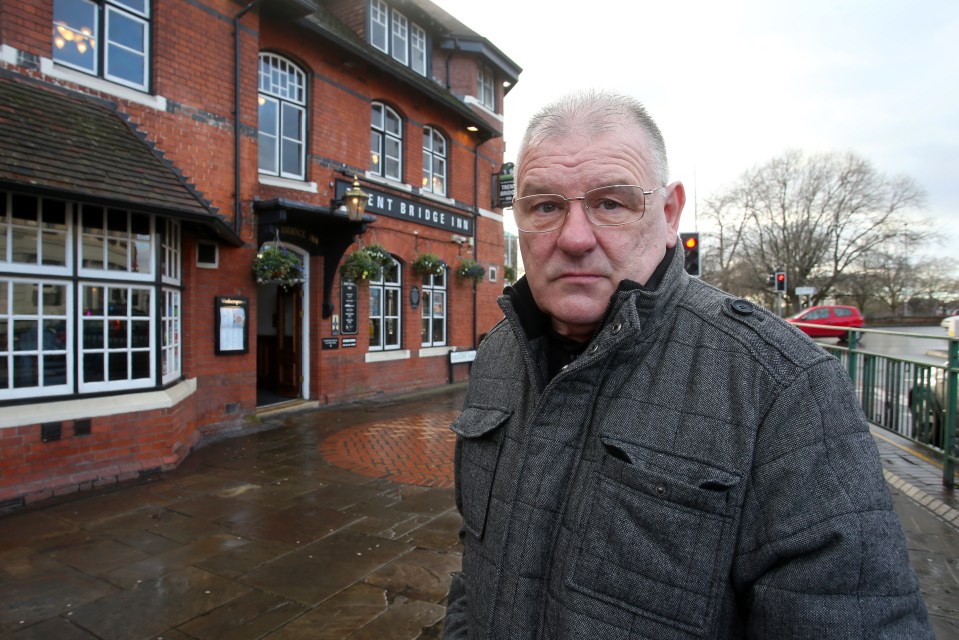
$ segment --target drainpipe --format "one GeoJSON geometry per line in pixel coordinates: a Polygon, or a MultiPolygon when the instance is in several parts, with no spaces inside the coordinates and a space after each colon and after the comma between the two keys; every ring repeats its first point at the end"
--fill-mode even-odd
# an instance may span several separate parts
{"type": "MultiPolygon", "coordinates": [[[[473,259],[477,261],[478,253],[478,235],[477,228],[479,216],[479,208],[478,203],[479,191],[478,187],[479,179],[479,169],[478,148],[484,142],[481,138],[474,146],[474,197],[473,254],[473,259]]],[[[477,349],[477,318],[478,306],[477,295],[478,283],[474,282],[473,286],[472,335],[472,348],[477,349]]]]}
{"type": "Polygon", "coordinates": [[[235,208],[234,231],[239,238],[240,236],[242,221],[241,192],[241,181],[240,177],[241,165],[241,65],[240,40],[241,18],[257,4],[260,0],[253,0],[234,17],[235,63],[235,85],[234,126],[235,149],[234,164],[235,208]]]}

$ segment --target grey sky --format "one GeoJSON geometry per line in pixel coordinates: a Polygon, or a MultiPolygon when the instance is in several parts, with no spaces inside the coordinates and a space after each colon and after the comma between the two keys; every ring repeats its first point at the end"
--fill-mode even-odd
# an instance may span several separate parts
{"type": "Polygon", "coordinates": [[[885,175],[907,174],[927,191],[927,214],[959,242],[959,3],[954,0],[807,0],[801,3],[764,0],[667,0],[653,3],[618,0],[543,3],[519,0],[435,0],[452,14],[491,41],[525,70],[505,101],[507,157],[511,161],[528,117],[545,102],[570,89],[589,87],[615,89],[641,99],[660,124],[669,149],[672,177],[686,182],[689,199],[682,230],[694,228],[695,198],[700,201],[750,168],[788,150],[853,152],[871,161],[885,175]]]}

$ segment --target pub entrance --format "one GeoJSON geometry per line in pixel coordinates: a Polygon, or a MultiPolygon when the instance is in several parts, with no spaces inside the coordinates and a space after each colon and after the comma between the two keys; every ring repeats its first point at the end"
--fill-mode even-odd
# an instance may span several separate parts
{"type": "MultiPolygon", "coordinates": [[[[287,289],[273,284],[259,285],[257,300],[257,406],[264,406],[307,397],[304,372],[308,370],[309,351],[307,347],[304,328],[308,325],[309,305],[306,299],[308,287],[305,283],[287,289]]],[[[309,257],[296,252],[305,263],[309,257]]],[[[303,273],[309,274],[308,264],[303,273]]]]}

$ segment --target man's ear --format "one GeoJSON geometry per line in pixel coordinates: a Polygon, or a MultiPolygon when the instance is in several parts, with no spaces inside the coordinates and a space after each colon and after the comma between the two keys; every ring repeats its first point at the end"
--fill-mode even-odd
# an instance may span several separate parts
{"type": "Polygon", "coordinates": [[[663,188],[665,192],[664,207],[664,214],[667,227],[667,247],[672,247],[676,244],[681,216],[686,200],[685,189],[681,181],[676,181],[663,188]]]}

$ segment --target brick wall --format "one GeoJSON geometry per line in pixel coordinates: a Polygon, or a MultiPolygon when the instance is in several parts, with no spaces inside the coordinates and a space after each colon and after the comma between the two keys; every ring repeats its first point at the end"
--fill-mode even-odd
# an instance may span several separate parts
{"type": "MultiPolygon", "coordinates": [[[[196,242],[210,237],[186,224],[183,235],[183,376],[196,381],[197,391],[172,409],[91,418],[88,435],[76,435],[73,420],[63,421],[60,441],[41,442],[41,424],[0,428],[0,502],[22,499],[29,501],[134,478],[144,473],[175,467],[200,440],[248,429],[256,404],[256,304],[258,291],[249,273],[258,238],[250,204],[255,199],[283,198],[318,207],[328,207],[342,167],[363,177],[369,165],[370,101],[381,100],[396,108],[404,120],[404,182],[419,187],[422,173],[422,129],[426,124],[443,132],[448,138],[448,195],[458,203],[454,208],[424,199],[424,204],[448,208],[462,215],[491,207],[491,175],[499,171],[504,149],[501,137],[478,145],[476,136],[466,131],[464,118],[381,69],[347,53],[293,22],[272,22],[251,10],[241,21],[240,145],[241,247],[219,245],[219,269],[196,268],[196,242]],[[309,77],[307,182],[316,183],[317,193],[261,185],[257,168],[257,72],[259,51],[273,51],[301,65],[309,77]],[[216,296],[246,296],[250,301],[250,353],[239,355],[214,354],[214,303],[216,296]]],[[[143,134],[232,228],[235,223],[234,17],[245,5],[231,0],[166,0],[152,4],[152,93],[167,99],[164,111],[57,79],[54,83],[114,101],[143,134]]],[[[434,252],[455,268],[459,257],[472,257],[473,248],[451,242],[451,232],[380,216],[360,242],[382,244],[403,262],[403,348],[413,353],[410,359],[368,364],[368,285],[360,284],[357,347],[321,351],[321,339],[331,334],[330,320],[321,318],[323,260],[317,255],[311,261],[309,325],[311,397],[329,404],[447,383],[447,356],[420,357],[421,309],[411,307],[409,287],[420,282],[408,266],[418,252],[434,252]]],[[[448,288],[448,345],[466,350],[502,316],[494,301],[502,290],[503,224],[477,215],[475,225],[477,259],[486,267],[496,266],[500,279],[492,284],[485,279],[477,285],[475,335],[473,317],[473,286],[450,273],[448,288]]],[[[53,0],[0,1],[0,42],[36,59],[52,57],[51,33],[53,0]]],[[[450,60],[450,84],[457,95],[475,94],[477,60],[453,54],[450,60]]],[[[337,0],[328,4],[351,28],[365,34],[365,2],[337,0]]],[[[444,75],[448,51],[433,55],[434,75],[441,64],[444,75]]],[[[12,70],[47,81],[34,65],[12,70]]],[[[467,366],[456,366],[456,379],[466,378],[467,366]]],[[[339,305],[338,276],[331,297],[339,305]]]]}

